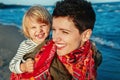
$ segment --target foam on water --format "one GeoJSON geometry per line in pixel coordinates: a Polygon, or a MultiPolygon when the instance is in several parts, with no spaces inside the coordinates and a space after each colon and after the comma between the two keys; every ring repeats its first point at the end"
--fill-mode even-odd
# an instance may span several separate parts
{"type": "Polygon", "coordinates": [[[116,42],[115,42],[108,40],[104,39],[104,38],[92,36],[91,39],[92,40],[97,43],[101,45],[107,46],[111,48],[120,50],[120,44],[119,44],[116,42]]]}

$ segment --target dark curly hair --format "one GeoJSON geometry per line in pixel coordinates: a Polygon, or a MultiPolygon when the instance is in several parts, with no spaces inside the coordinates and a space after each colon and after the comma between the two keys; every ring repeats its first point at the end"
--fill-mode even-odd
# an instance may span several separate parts
{"type": "Polygon", "coordinates": [[[80,33],[81,33],[87,29],[91,29],[93,30],[96,18],[96,16],[91,4],[91,3],[84,0],[61,0],[63,1],[58,1],[56,4],[55,8],[52,15],[54,17],[66,17],[66,16],[70,18],[74,23],[75,26],[79,29],[80,33]]]}

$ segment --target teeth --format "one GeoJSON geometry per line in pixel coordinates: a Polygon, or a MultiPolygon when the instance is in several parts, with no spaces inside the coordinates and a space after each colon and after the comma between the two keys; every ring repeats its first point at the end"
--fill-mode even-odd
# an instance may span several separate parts
{"type": "Polygon", "coordinates": [[[40,34],[35,37],[42,38],[44,34],[40,34]]]}
{"type": "Polygon", "coordinates": [[[39,35],[38,36],[38,37],[42,37],[42,34],[41,34],[39,35]]]}
{"type": "Polygon", "coordinates": [[[56,44],[56,46],[60,48],[60,47],[64,47],[66,45],[60,44],[56,44]]]}

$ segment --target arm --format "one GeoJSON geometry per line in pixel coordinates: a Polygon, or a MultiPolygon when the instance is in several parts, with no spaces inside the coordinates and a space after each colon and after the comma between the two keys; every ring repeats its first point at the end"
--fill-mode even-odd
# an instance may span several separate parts
{"type": "Polygon", "coordinates": [[[22,42],[21,43],[17,51],[17,53],[13,58],[10,63],[9,66],[10,71],[16,73],[23,73],[20,68],[21,67],[20,64],[23,63],[22,60],[24,55],[34,50],[34,48],[38,45],[36,45],[32,42],[30,41],[32,40],[26,40],[22,42]]]}

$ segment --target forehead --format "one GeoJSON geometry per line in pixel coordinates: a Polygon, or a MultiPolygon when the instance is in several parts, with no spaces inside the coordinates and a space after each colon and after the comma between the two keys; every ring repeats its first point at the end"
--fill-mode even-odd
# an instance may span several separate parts
{"type": "Polygon", "coordinates": [[[25,25],[29,27],[30,26],[32,26],[32,24],[36,24],[37,22],[37,24],[46,23],[44,24],[48,25],[48,23],[42,20],[40,20],[42,19],[34,16],[27,16],[26,18],[25,16],[24,23],[25,25]]]}
{"type": "Polygon", "coordinates": [[[77,29],[74,24],[72,20],[73,19],[71,19],[67,17],[53,17],[53,26],[51,27],[55,28],[59,28],[71,30],[77,29]]]}
{"type": "Polygon", "coordinates": [[[32,26],[31,25],[32,23],[37,22],[37,20],[31,17],[25,17],[24,22],[23,22],[26,27],[32,26]]]}
{"type": "Polygon", "coordinates": [[[26,16],[25,19],[25,21],[29,23],[30,22],[43,22],[43,19],[39,18],[41,17],[33,16],[26,16]]]}

